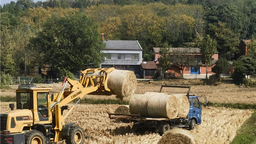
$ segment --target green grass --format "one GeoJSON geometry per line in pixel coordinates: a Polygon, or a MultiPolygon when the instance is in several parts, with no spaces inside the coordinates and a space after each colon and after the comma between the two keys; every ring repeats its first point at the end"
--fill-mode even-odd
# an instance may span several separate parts
{"type": "Polygon", "coordinates": [[[250,118],[246,120],[246,122],[242,125],[240,130],[237,131],[237,135],[236,136],[231,143],[232,144],[256,144],[256,111],[255,111],[250,118]]]}
{"type": "MultiPolygon", "coordinates": [[[[106,99],[83,99],[78,103],[83,104],[118,104],[127,105],[130,103],[127,101],[116,100],[106,99]]],[[[0,97],[0,101],[3,102],[14,102],[16,101],[16,97],[11,97],[5,96],[7,97],[0,97]]],[[[72,101],[74,102],[78,101],[76,100],[72,101]]]]}
{"type": "Polygon", "coordinates": [[[207,106],[220,107],[234,108],[237,109],[256,109],[256,105],[254,104],[237,103],[217,103],[209,102],[208,101],[207,106]]]}
{"type": "Polygon", "coordinates": [[[0,89],[2,89],[3,91],[3,89],[7,90],[11,90],[12,88],[10,86],[6,85],[0,85],[0,89]]]}
{"type": "Polygon", "coordinates": [[[6,96],[8,97],[0,97],[0,101],[3,102],[16,102],[16,97],[10,97],[6,96]]]}
{"type": "Polygon", "coordinates": [[[102,99],[83,99],[78,103],[83,104],[120,104],[127,105],[130,103],[127,101],[116,100],[104,99],[100,100],[102,99]]]}

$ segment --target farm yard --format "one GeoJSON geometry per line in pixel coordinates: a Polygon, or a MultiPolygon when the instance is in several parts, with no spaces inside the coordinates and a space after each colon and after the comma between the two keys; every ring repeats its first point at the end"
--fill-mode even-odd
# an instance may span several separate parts
{"type": "MultiPolygon", "coordinates": [[[[86,143],[90,144],[107,143],[113,144],[126,143],[130,144],[151,143],[158,143],[161,137],[159,134],[147,131],[142,135],[136,134],[132,132],[132,123],[123,123],[117,122],[108,118],[108,112],[113,113],[120,104],[78,104],[73,111],[68,117],[66,121],[67,123],[72,122],[80,126],[84,130],[86,137],[86,143]]],[[[202,108],[202,124],[198,126],[193,130],[190,131],[197,144],[204,144],[231,143],[242,124],[250,117],[254,110],[244,110],[219,107],[214,107],[208,106],[202,108]]],[[[256,104],[256,88],[241,88],[232,84],[222,84],[217,86],[201,85],[191,85],[191,94],[201,95],[205,95],[210,102],[221,103],[239,103],[256,104]]],[[[142,94],[146,92],[158,92],[161,84],[177,84],[170,82],[139,82],[135,94],[142,94]]],[[[174,88],[163,88],[162,92],[169,93],[186,93],[188,89],[174,88]]],[[[5,90],[1,90],[1,97],[8,96],[14,97],[17,86],[11,86],[13,89],[5,90]]],[[[52,92],[59,92],[62,88],[61,84],[49,84],[48,85],[38,84],[37,87],[53,87],[52,92]]],[[[95,95],[88,95],[84,98],[93,99],[116,99],[114,95],[109,96],[95,95]]],[[[8,102],[1,102],[1,113],[11,111],[8,107],[8,102]]],[[[128,101],[130,97],[128,97],[123,100],[128,101]]]]}

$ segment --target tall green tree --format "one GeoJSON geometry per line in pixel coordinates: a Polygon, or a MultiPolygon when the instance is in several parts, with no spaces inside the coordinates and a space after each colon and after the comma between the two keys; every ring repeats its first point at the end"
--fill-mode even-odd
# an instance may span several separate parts
{"type": "Polygon", "coordinates": [[[170,61],[171,55],[169,51],[171,49],[167,47],[162,47],[164,48],[161,48],[159,53],[160,53],[161,56],[159,57],[158,62],[159,60],[159,64],[161,67],[162,79],[164,79],[164,75],[166,70],[171,67],[170,61]]]}
{"type": "Polygon", "coordinates": [[[243,56],[238,59],[238,60],[234,62],[234,71],[235,69],[233,76],[232,75],[233,79],[233,80],[236,84],[240,84],[243,83],[243,77],[244,79],[247,74],[247,76],[250,75],[256,75],[256,59],[253,59],[252,57],[244,56],[243,56]]]}
{"type": "Polygon", "coordinates": [[[230,65],[226,59],[224,58],[219,58],[221,59],[217,59],[219,60],[217,61],[215,66],[213,67],[212,71],[216,73],[217,78],[221,77],[220,76],[220,74],[224,73],[229,71],[230,67],[230,65]]]}
{"type": "Polygon", "coordinates": [[[41,32],[39,32],[37,36],[31,40],[31,47],[40,53],[36,54],[41,56],[42,60],[38,59],[43,64],[48,64],[56,69],[63,70],[67,70],[72,72],[86,68],[88,64],[93,62],[96,67],[98,67],[102,59],[102,56],[100,52],[103,48],[103,44],[100,33],[98,30],[98,26],[92,19],[81,13],[73,13],[68,16],[64,17],[53,17],[48,20],[44,25],[41,32]]]}
{"type": "Polygon", "coordinates": [[[194,55],[189,54],[191,53],[191,49],[189,48],[177,48],[177,49],[172,51],[172,54],[170,60],[172,64],[178,66],[180,69],[182,73],[182,77],[183,77],[184,69],[186,66],[189,66],[193,64],[196,59],[195,59],[194,55]]]}
{"type": "Polygon", "coordinates": [[[200,52],[202,55],[202,61],[205,63],[206,67],[206,79],[208,79],[208,67],[211,63],[212,59],[212,57],[217,50],[217,42],[215,40],[211,39],[212,38],[208,35],[204,37],[199,43],[200,52]]]}

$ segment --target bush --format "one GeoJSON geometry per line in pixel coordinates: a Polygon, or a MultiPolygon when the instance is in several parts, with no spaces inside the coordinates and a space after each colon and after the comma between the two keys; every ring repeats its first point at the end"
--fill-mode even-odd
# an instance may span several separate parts
{"type": "Polygon", "coordinates": [[[6,74],[2,72],[1,71],[1,75],[0,80],[1,78],[0,82],[1,80],[1,85],[12,85],[13,83],[13,79],[11,75],[10,74],[6,74]]]}
{"type": "Polygon", "coordinates": [[[33,83],[43,83],[45,81],[45,77],[44,79],[41,75],[37,75],[33,77],[33,83]]]}
{"type": "Polygon", "coordinates": [[[246,87],[256,87],[256,80],[252,79],[249,79],[245,78],[244,77],[243,82],[246,87]]]}
{"type": "Polygon", "coordinates": [[[67,70],[63,69],[61,69],[60,72],[60,79],[63,80],[64,80],[65,76],[67,76],[69,78],[74,80],[75,79],[74,74],[67,70]]]}

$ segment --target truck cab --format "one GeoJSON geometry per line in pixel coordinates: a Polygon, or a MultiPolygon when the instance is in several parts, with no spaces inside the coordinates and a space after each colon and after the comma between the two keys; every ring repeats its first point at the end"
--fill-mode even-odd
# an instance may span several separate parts
{"type": "Polygon", "coordinates": [[[196,96],[189,96],[190,108],[187,119],[189,120],[189,129],[193,129],[194,128],[197,123],[198,125],[201,124],[201,113],[202,111],[200,102],[198,97],[196,96]]]}

